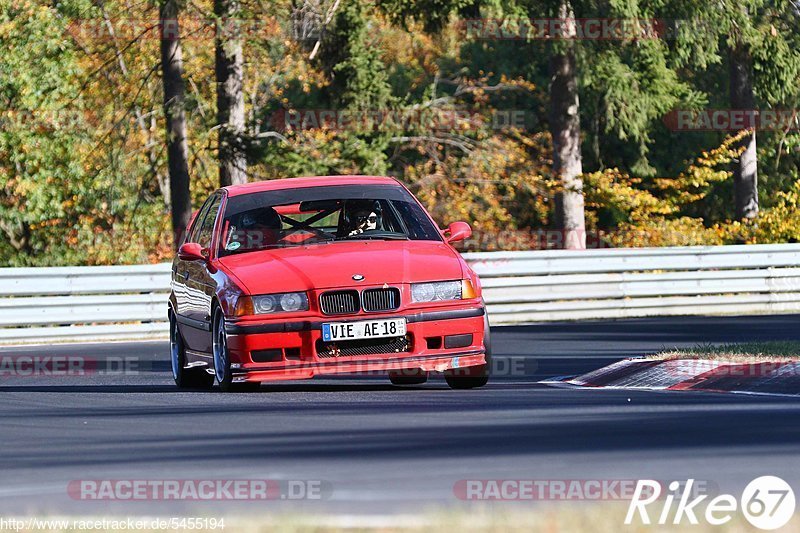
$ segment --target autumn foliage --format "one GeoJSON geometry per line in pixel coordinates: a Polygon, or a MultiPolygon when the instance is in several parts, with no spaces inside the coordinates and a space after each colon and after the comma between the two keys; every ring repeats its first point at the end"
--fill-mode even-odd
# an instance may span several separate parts
{"type": "MultiPolygon", "coordinates": [[[[554,209],[558,186],[552,171],[552,148],[547,126],[547,42],[471,40],[464,36],[462,2],[433,22],[415,19],[381,1],[380,8],[357,1],[278,2],[243,2],[248,175],[252,181],[304,175],[388,174],[406,183],[442,226],[459,219],[470,223],[475,231],[465,250],[511,250],[555,247],[554,209]],[[303,115],[306,123],[286,119],[303,115]]],[[[11,0],[0,6],[0,37],[4,56],[0,61],[0,266],[163,262],[171,257],[170,206],[159,62],[158,9],[154,3],[11,0]]],[[[588,245],[613,247],[782,242],[800,239],[800,137],[796,130],[759,133],[761,213],[754,220],[734,221],[731,166],[739,155],[737,132],[674,132],[660,118],[673,107],[721,106],[727,97],[718,87],[727,70],[723,62],[696,57],[685,46],[658,41],[618,46],[603,42],[579,58],[586,73],[581,81],[584,184],[588,245]]],[[[210,0],[188,3],[181,15],[186,82],[190,173],[195,207],[218,186],[213,35],[219,29],[210,0]]],[[[778,95],[789,107],[799,100],[796,84],[778,95]]]]}

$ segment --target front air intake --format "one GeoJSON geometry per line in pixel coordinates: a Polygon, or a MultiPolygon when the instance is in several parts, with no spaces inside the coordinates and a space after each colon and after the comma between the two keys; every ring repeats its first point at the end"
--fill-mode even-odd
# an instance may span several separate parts
{"type": "Polygon", "coordinates": [[[400,292],[398,288],[390,287],[392,288],[367,289],[362,292],[362,303],[364,311],[369,312],[394,311],[400,307],[400,292]]]}
{"type": "Polygon", "coordinates": [[[323,314],[328,315],[337,315],[358,313],[359,309],[359,296],[357,291],[353,290],[346,290],[344,291],[331,291],[323,293],[320,297],[320,308],[323,314]]]}

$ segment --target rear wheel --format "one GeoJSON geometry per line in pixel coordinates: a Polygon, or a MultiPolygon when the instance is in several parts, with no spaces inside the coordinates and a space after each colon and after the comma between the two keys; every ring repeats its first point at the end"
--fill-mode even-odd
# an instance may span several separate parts
{"type": "Polygon", "coordinates": [[[182,389],[210,389],[213,385],[214,377],[206,372],[204,368],[185,368],[186,364],[186,356],[183,341],[174,315],[170,313],[170,340],[171,362],[173,378],[177,386],[182,389]]]}
{"type": "Polygon", "coordinates": [[[484,336],[485,356],[486,364],[478,366],[446,370],[444,374],[447,384],[453,389],[469,389],[483,387],[488,383],[491,367],[491,348],[490,331],[488,319],[488,315],[484,315],[484,336]]]}
{"type": "Polygon", "coordinates": [[[252,382],[234,383],[233,378],[225,328],[224,316],[222,312],[218,310],[214,316],[212,332],[212,343],[214,362],[215,376],[211,379],[215,378],[222,391],[226,392],[233,391],[245,392],[258,390],[261,384],[257,382],[252,382]]]}
{"type": "Polygon", "coordinates": [[[424,384],[428,378],[428,373],[420,369],[406,369],[404,370],[397,370],[389,371],[389,378],[392,384],[397,385],[413,385],[424,384]]]}

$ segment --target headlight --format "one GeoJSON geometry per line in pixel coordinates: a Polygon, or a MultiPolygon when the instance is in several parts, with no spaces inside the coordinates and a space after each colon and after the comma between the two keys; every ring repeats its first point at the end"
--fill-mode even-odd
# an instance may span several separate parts
{"type": "Polygon", "coordinates": [[[241,297],[236,306],[237,310],[236,315],[239,316],[251,314],[270,314],[274,313],[302,311],[308,310],[308,299],[306,293],[302,292],[296,293],[284,293],[247,297],[241,297]]]}
{"type": "Polygon", "coordinates": [[[287,293],[282,295],[279,301],[279,305],[283,311],[291,312],[308,309],[308,301],[305,293],[287,293]]]}
{"type": "Polygon", "coordinates": [[[454,300],[462,299],[462,281],[451,281],[411,284],[412,302],[416,303],[423,302],[454,300]]]}

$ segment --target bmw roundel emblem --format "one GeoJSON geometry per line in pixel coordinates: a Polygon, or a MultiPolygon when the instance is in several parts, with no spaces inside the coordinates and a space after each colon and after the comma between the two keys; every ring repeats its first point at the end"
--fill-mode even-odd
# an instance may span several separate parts
{"type": "Polygon", "coordinates": [[[355,281],[362,281],[366,278],[363,275],[359,274],[354,274],[351,278],[355,281]]]}

